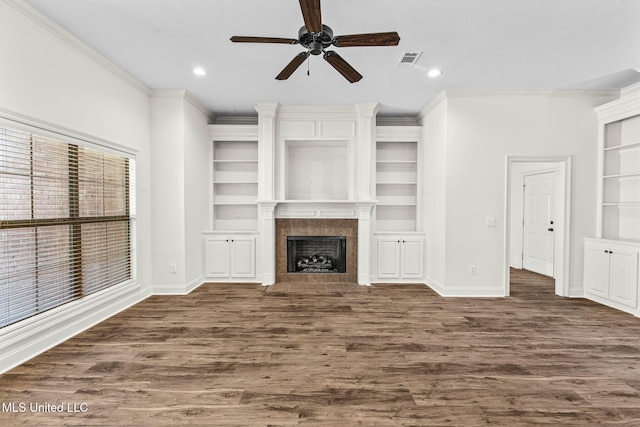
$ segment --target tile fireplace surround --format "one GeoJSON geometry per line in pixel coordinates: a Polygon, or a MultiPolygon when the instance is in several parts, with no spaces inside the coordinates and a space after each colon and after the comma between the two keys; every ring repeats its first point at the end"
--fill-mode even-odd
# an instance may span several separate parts
{"type": "Polygon", "coordinates": [[[288,219],[276,218],[275,223],[276,267],[276,282],[326,282],[357,283],[358,247],[358,219],[323,219],[319,218],[309,219],[288,219]],[[287,236],[345,236],[347,240],[347,273],[287,273],[287,236]]]}

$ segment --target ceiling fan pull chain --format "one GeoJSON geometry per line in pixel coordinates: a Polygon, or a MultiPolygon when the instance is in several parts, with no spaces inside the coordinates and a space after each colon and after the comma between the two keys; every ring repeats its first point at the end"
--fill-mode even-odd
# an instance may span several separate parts
{"type": "Polygon", "coordinates": [[[307,66],[308,64],[307,76],[310,76],[310,54],[307,58],[307,66]]]}

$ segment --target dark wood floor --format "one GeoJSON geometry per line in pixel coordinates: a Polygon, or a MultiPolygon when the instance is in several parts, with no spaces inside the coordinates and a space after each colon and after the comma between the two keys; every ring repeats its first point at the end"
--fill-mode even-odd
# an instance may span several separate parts
{"type": "Polygon", "coordinates": [[[640,425],[640,319],[584,300],[554,297],[552,281],[532,273],[514,272],[511,297],[503,299],[441,298],[424,285],[377,285],[367,288],[354,285],[284,284],[267,288],[246,284],[204,285],[187,296],[155,296],[1,376],[0,401],[18,403],[68,403],[87,412],[43,413],[0,413],[0,425],[130,425],[134,426],[187,425],[255,426],[308,424],[317,425],[527,426],[541,424],[553,426],[640,425]]]}

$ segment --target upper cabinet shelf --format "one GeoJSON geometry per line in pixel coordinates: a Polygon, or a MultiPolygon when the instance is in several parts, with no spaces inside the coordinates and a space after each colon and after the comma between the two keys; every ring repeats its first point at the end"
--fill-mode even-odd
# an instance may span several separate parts
{"type": "Polygon", "coordinates": [[[375,215],[376,232],[398,232],[417,231],[419,227],[419,156],[418,141],[419,137],[415,137],[415,140],[408,139],[378,140],[376,146],[375,179],[376,198],[378,202],[375,215]]]}
{"type": "Polygon", "coordinates": [[[598,237],[608,239],[640,242],[640,86],[637,88],[624,93],[620,99],[596,108],[600,124],[599,158],[598,225],[598,237]]]}
{"type": "Polygon", "coordinates": [[[212,209],[211,213],[213,230],[238,231],[257,230],[258,171],[258,142],[241,140],[219,141],[214,140],[212,152],[212,209]]]}

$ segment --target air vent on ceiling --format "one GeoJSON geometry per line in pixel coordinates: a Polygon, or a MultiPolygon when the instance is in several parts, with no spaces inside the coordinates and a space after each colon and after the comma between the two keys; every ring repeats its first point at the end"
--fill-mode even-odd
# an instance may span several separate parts
{"type": "Polygon", "coordinates": [[[417,62],[420,57],[422,53],[423,52],[404,52],[398,64],[399,65],[404,65],[413,66],[417,62]]]}

